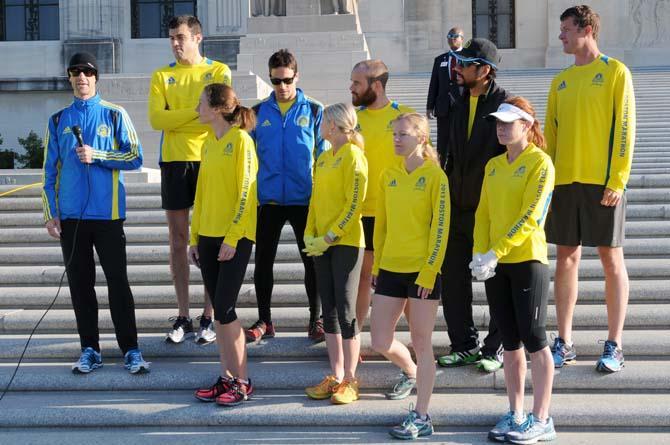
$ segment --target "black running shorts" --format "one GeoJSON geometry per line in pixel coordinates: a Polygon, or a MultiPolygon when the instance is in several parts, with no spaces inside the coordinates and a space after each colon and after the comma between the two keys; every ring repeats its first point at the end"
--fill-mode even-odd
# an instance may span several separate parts
{"type": "MultiPolygon", "coordinates": [[[[418,276],[418,272],[406,273],[393,272],[382,269],[380,269],[375,290],[376,294],[390,297],[405,298],[414,298],[421,299],[418,295],[418,286],[415,282],[418,276]]],[[[441,280],[438,273],[431,294],[426,298],[429,300],[439,300],[441,297],[441,280]]]]}
{"type": "Polygon", "coordinates": [[[193,206],[196,190],[200,162],[195,161],[193,162],[174,161],[160,163],[161,173],[161,188],[162,208],[166,210],[179,210],[188,209],[193,206]]]}

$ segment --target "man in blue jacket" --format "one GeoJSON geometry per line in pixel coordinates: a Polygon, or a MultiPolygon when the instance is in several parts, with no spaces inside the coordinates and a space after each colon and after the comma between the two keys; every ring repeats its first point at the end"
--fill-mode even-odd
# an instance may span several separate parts
{"type": "Polygon", "coordinates": [[[124,355],[125,368],[132,374],[149,372],[149,364],[145,362],[138,348],[134,303],[127,276],[125,238],[123,223],[125,216],[125,190],[122,171],[138,169],[142,164],[142,150],[132,123],[125,109],[101,99],[96,90],[98,68],[96,58],[88,53],[77,53],[70,59],[67,72],[74,94],[74,103],[52,115],[49,120],[44,141],[43,207],[47,231],[53,237],[60,240],[82,351],[78,362],[72,366],[72,372],[85,374],[103,366],[99,343],[98,308],[95,290],[96,271],[93,252],[94,245],[107,282],[110,310],[118,343],[124,355]]]}
{"type": "Polygon", "coordinates": [[[269,58],[269,73],[274,92],[267,98],[253,107],[257,117],[257,125],[252,135],[256,143],[259,166],[257,181],[259,206],[257,227],[254,280],[259,314],[259,320],[244,332],[248,342],[274,337],[275,331],[271,316],[271,300],[273,285],[273,267],[282,228],[287,220],[291,224],[305,269],[305,285],[310,307],[310,322],[307,330],[309,338],[317,342],[325,339],[320,312],[320,303],[316,288],[316,280],[313,262],[303,251],[305,246],[303,240],[312,188],[312,170],[314,161],[323,150],[325,142],[319,132],[323,109],[322,105],[304,94],[296,85],[299,77],[296,58],[287,49],[281,49],[269,58]]]}

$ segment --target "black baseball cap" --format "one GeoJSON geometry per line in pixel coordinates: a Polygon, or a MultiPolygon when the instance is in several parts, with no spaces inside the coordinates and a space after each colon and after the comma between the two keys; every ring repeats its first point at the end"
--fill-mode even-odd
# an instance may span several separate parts
{"type": "Polygon", "coordinates": [[[86,52],[80,52],[74,54],[70,59],[68,66],[68,70],[75,68],[87,68],[95,70],[97,80],[98,74],[98,65],[95,56],[90,53],[86,52]]]}
{"type": "Polygon", "coordinates": [[[495,44],[489,40],[484,38],[473,38],[464,44],[463,49],[459,52],[455,52],[454,55],[459,59],[466,61],[476,61],[490,65],[492,68],[497,69],[497,65],[500,61],[497,48],[495,44]]]}

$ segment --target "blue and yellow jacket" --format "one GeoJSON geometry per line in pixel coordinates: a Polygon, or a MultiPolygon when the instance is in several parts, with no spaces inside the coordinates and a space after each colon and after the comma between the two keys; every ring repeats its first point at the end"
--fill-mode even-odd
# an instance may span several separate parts
{"type": "Polygon", "coordinates": [[[132,170],[140,168],[142,164],[142,151],[137,134],[126,111],[121,107],[105,101],[98,95],[86,100],[75,98],[72,104],[52,115],[48,122],[44,141],[43,204],[45,221],[55,218],[68,219],[113,220],[125,218],[125,189],[121,170],[132,170]],[[86,164],[81,163],[76,153],[78,144],[72,129],[76,125],[82,129],[82,141],[93,148],[93,162],[88,168],[90,179],[89,183],[86,164]]]}
{"type": "Polygon", "coordinates": [[[255,142],[259,165],[257,184],[259,204],[298,205],[308,206],[312,189],[312,169],[314,161],[324,150],[326,142],[321,136],[319,128],[322,120],[323,106],[297,89],[296,101],[282,117],[274,92],[266,99],[253,107],[257,117],[257,124],[251,135],[255,142]]]}

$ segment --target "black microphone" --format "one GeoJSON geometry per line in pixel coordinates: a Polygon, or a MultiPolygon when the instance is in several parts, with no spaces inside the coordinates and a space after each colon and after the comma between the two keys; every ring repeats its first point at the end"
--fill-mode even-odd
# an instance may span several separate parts
{"type": "Polygon", "coordinates": [[[79,145],[79,147],[83,147],[84,144],[82,136],[82,131],[80,127],[81,126],[76,125],[72,127],[72,131],[76,138],[79,145]]]}

